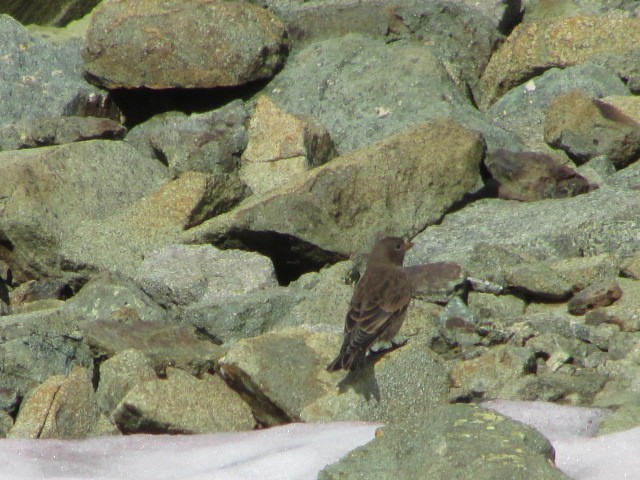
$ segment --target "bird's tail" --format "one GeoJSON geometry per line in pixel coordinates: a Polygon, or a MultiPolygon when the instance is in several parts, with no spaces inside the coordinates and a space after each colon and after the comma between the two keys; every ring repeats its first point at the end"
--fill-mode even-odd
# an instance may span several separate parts
{"type": "Polygon", "coordinates": [[[327,371],[337,371],[343,369],[349,370],[351,371],[364,368],[365,363],[366,353],[366,349],[356,349],[352,350],[347,348],[342,350],[341,351],[334,361],[327,366],[327,371]]]}

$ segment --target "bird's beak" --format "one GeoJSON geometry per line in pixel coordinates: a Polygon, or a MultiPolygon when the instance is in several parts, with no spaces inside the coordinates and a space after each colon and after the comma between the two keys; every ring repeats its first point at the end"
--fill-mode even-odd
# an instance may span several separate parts
{"type": "Polygon", "coordinates": [[[414,245],[415,244],[411,242],[407,242],[405,245],[405,251],[407,251],[413,247],[414,245]]]}

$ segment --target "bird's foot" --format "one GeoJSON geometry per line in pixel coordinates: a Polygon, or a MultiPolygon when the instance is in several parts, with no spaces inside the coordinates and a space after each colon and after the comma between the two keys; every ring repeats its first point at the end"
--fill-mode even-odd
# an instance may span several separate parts
{"type": "Polygon", "coordinates": [[[371,355],[376,356],[385,354],[396,350],[403,347],[404,346],[408,343],[408,339],[406,339],[398,343],[391,341],[389,347],[381,347],[376,350],[371,349],[373,350],[370,351],[371,355]]]}

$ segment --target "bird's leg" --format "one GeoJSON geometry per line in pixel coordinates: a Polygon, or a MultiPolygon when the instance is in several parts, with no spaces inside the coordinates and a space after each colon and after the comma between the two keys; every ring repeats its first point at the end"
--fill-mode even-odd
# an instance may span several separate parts
{"type": "Polygon", "coordinates": [[[376,350],[370,350],[370,354],[375,356],[380,355],[391,352],[403,347],[404,346],[408,343],[408,339],[404,339],[403,341],[397,343],[393,341],[390,342],[391,345],[388,347],[381,347],[376,350]]]}

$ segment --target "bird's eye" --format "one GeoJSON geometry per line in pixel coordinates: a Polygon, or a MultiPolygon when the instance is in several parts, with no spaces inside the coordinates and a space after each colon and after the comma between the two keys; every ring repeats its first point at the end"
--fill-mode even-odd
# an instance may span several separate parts
{"type": "Polygon", "coordinates": [[[401,250],[402,246],[402,245],[398,243],[395,248],[397,250],[401,250]]]}

